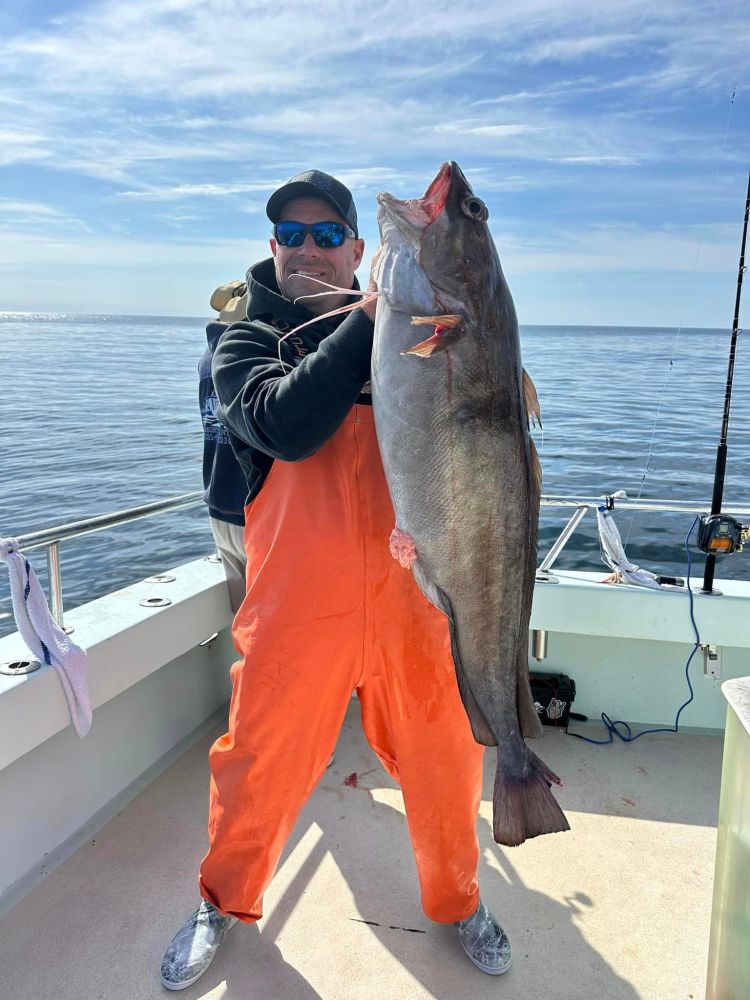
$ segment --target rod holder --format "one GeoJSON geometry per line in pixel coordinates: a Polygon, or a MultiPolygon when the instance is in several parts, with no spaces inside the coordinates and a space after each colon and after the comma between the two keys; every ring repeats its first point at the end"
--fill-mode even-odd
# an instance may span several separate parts
{"type": "Polygon", "coordinates": [[[535,660],[540,662],[547,658],[548,631],[544,629],[534,629],[532,632],[532,654],[535,660]]]}

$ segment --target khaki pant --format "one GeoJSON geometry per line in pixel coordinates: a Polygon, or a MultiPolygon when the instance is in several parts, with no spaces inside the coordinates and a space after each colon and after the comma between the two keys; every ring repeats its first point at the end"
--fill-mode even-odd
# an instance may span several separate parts
{"type": "Polygon", "coordinates": [[[245,596],[246,559],[243,539],[244,527],[209,517],[210,525],[225,571],[232,610],[236,614],[245,596]]]}

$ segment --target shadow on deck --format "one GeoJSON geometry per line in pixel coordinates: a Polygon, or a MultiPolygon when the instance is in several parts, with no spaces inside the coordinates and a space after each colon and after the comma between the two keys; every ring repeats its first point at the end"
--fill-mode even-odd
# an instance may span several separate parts
{"type": "MultiPolygon", "coordinates": [[[[505,996],[518,1000],[688,1000],[704,996],[722,747],[722,737],[686,734],[650,736],[631,746],[594,747],[553,731],[533,748],[567,783],[558,796],[570,819],[572,832],[535,839],[516,849],[498,848],[491,835],[492,752],[487,754],[480,826],[482,896],[503,922],[513,946],[513,967],[501,980],[484,976],[463,957],[453,927],[434,925],[423,915],[400,793],[367,746],[359,725],[358,704],[352,701],[333,762],[304,811],[266,898],[266,913],[259,925],[235,927],[205,977],[181,996],[217,1000],[407,1000],[480,1000],[505,996]]],[[[196,870],[206,845],[207,751],[216,733],[200,741],[0,921],[2,996],[19,1000],[138,1000],[168,997],[158,981],[161,955],[173,933],[197,903],[196,870]]],[[[601,727],[577,724],[576,729],[598,738],[601,727]]]]}

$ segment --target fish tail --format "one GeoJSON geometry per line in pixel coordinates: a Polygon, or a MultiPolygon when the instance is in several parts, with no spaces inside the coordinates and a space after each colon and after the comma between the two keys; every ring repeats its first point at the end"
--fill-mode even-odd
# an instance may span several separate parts
{"type": "Polygon", "coordinates": [[[551,784],[562,784],[558,776],[524,745],[524,752],[520,768],[507,767],[499,753],[495,782],[493,804],[495,841],[506,846],[518,846],[526,840],[543,834],[568,830],[569,824],[559,804],[551,792],[551,784]]]}

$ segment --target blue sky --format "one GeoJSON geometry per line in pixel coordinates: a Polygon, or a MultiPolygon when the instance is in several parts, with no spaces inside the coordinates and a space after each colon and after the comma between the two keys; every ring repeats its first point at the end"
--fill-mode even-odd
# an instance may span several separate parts
{"type": "Polygon", "coordinates": [[[455,158],[489,207],[491,225],[522,323],[731,326],[750,149],[749,13],[746,0],[697,3],[687,0],[507,0],[503,3],[390,0],[376,4],[170,0],[113,0],[54,4],[12,1],[0,13],[0,310],[24,310],[205,315],[211,290],[267,253],[266,198],[284,179],[312,165],[330,171],[353,187],[368,248],[376,247],[375,194],[383,189],[405,198],[422,194],[442,160],[455,158]]]}

